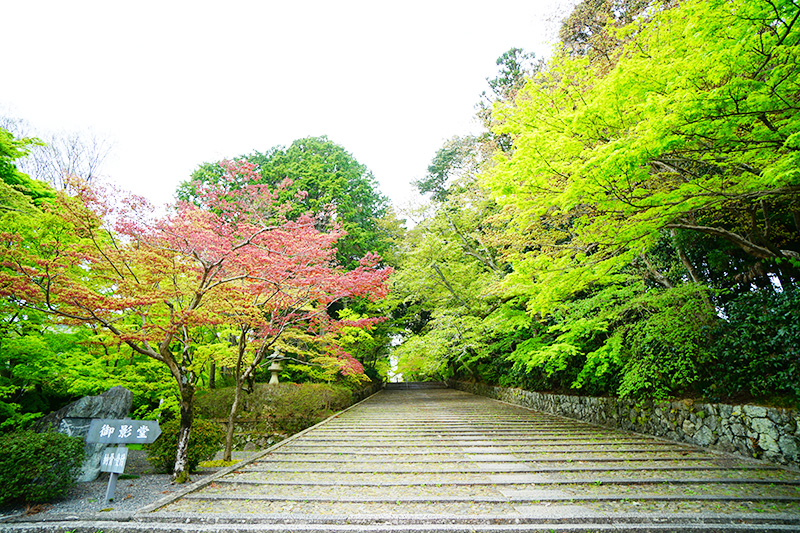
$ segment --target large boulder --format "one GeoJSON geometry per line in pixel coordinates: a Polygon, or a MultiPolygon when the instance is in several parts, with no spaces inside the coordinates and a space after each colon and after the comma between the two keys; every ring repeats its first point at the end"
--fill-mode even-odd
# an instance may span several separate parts
{"type": "MultiPolygon", "coordinates": [[[[131,391],[121,386],[115,386],[99,396],[86,396],[45,417],[38,422],[36,427],[37,431],[56,430],[71,436],[79,436],[85,438],[88,433],[90,425],[93,419],[122,419],[127,417],[131,409],[133,396],[131,391]]],[[[85,446],[85,458],[78,481],[83,482],[92,481],[97,478],[100,472],[100,464],[106,444],[87,444],[85,446]]]]}

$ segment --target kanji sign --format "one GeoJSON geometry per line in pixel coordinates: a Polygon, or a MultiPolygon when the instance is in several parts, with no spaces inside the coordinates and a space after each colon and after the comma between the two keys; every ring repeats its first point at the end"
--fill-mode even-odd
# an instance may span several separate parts
{"type": "Polygon", "coordinates": [[[125,466],[128,452],[128,448],[124,447],[120,447],[116,448],[106,448],[101,462],[100,469],[102,472],[123,473],[125,466]]]}
{"type": "Polygon", "coordinates": [[[154,442],[161,433],[158,421],[141,420],[95,419],[91,423],[86,439],[90,443],[121,444],[129,444],[138,443],[142,444],[154,442]]]}

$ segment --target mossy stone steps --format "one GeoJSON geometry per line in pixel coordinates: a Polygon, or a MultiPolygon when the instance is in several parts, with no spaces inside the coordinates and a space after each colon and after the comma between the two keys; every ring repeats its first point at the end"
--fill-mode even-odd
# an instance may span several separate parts
{"type": "Polygon", "coordinates": [[[529,410],[450,389],[415,387],[388,389],[263,455],[139,520],[182,523],[183,531],[213,523],[219,531],[235,523],[240,531],[609,531],[800,531],[800,473],[759,462],[724,455],[655,438],[605,428],[529,410]]]}

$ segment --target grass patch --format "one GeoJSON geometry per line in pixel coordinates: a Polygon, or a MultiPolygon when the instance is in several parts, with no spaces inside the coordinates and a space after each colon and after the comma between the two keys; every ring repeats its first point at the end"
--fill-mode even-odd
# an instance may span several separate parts
{"type": "Polygon", "coordinates": [[[200,462],[198,466],[201,468],[222,468],[232,466],[239,463],[241,461],[236,461],[212,460],[204,461],[200,462]]]}

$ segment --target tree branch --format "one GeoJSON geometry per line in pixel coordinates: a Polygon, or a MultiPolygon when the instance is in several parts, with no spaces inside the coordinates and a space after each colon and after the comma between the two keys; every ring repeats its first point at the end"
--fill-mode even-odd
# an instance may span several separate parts
{"type": "Polygon", "coordinates": [[[458,302],[466,307],[469,307],[457,294],[453,288],[447,280],[441,271],[438,265],[434,262],[431,266],[438,275],[447,289],[458,302]]]}
{"type": "Polygon", "coordinates": [[[775,258],[776,254],[767,248],[758,245],[736,233],[718,227],[698,226],[694,225],[673,223],[665,225],[666,228],[673,229],[681,229],[699,232],[720,237],[738,246],[749,254],[761,259],[768,259],[775,258]]]}

